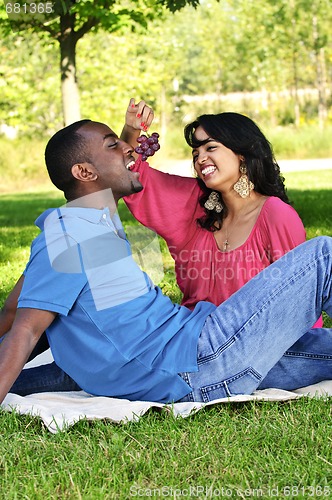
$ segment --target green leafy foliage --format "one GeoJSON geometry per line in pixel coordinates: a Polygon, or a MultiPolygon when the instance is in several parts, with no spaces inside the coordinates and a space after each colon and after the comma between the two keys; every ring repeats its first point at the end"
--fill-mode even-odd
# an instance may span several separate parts
{"type": "MultiPolygon", "coordinates": [[[[98,117],[103,120],[111,116],[118,124],[129,97],[144,98],[154,106],[163,134],[166,128],[189,121],[202,112],[218,112],[227,109],[246,113],[259,122],[273,126],[293,124],[298,127],[320,121],[321,128],[332,120],[330,91],[328,78],[331,73],[332,47],[329,27],[332,21],[332,6],[328,0],[294,0],[290,2],[283,0],[234,0],[191,2],[165,2],[153,0],[99,2],[83,1],[71,3],[66,20],[76,51],[72,56],[71,65],[62,64],[62,80],[71,70],[72,80],[79,83],[81,115],[98,117]],[[179,9],[174,13],[168,12],[172,5],[179,9]]],[[[0,40],[0,123],[17,126],[22,132],[47,133],[63,124],[57,43],[62,37],[58,18],[47,25],[49,31],[8,33],[0,40]]],[[[4,8],[0,3],[0,29],[5,27],[4,8]]],[[[66,51],[61,54],[65,61],[66,51]]]]}
{"type": "Polygon", "coordinates": [[[37,35],[31,34],[27,38],[15,33],[11,33],[0,42],[0,51],[1,55],[0,62],[0,121],[8,126],[15,127],[28,136],[44,136],[49,134],[62,123],[61,116],[61,105],[57,55],[52,46],[44,44],[37,35]]]}
{"type": "Polygon", "coordinates": [[[160,3],[164,5],[172,12],[174,12],[184,7],[189,4],[190,5],[196,8],[199,4],[199,0],[160,0],[160,3]]]}

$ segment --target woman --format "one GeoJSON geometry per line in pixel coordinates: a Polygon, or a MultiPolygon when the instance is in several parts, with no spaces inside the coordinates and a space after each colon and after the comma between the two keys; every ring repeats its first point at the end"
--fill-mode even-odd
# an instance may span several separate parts
{"type": "MultiPolygon", "coordinates": [[[[193,162],[197,178],[190,178],[167,174],[153,169],[140,156],[133,169],[140,172],[140,181],[145,187],[140,193],[127,197],[125,201],[135,218],[164,238],[174,259],[177,282],[183,294],[182,304],[192,309],[198,301],[205,300],[218,304],[222,302],[271,263],[296,246],[305,241],[306,237],[302,221],[295,210],[290,206],[279,167],[274,157],[270,144],[255,123],[246,116],[236,113],[222,113],[213,115],[203,115],[185,127],[185,137],[188,144],[192,148],[193,162]]],[[[126,117],[127,131],[125,136],[128,143],[134,136],[136,108],[131,101],[126,117]]],[[[145,108],[140,101],[140,118],[145,108]]],[[[320,320],[315,326],[322,326],[320,320]]]]}

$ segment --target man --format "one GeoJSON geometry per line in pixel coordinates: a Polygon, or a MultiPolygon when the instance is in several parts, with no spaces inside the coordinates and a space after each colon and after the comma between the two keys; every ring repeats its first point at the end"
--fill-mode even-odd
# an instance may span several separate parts
{"type": "MultiPolygon", "coordinates": [[[[231,395],[253,392],[256,388],[273,387],[291,389],[332,378],[332,329],[310,329],[323,310],[332,315],[332,239],[327,237],[317,238],[301,245],[266,269],[218,307],[206,302],[200,302],[193,311],[172,303],[137,265],[134,261],[116,209],[119,199],[142,189],[138,174],[130,171],[134,161],[133,149],[104,124],[83,120],[61,130],[50,139],[45,152],[46,163],[51,180],[64,193],[68,203],[64,208],[46,211],[36,222],[42,231],[32,244],[30,259],[24,274],[11,295],[5,330],[10,329],[0,347],[0,402],[5,397],[45,329],[55,361],[76,387],[97,395],[164,402],[181,401],[208,401],[231,395]]],[[[145,129],[149,123],[149,110],[143,101],[137,106],[131,101],[133,115],[131,135],[140,128],[145,129]]]]}

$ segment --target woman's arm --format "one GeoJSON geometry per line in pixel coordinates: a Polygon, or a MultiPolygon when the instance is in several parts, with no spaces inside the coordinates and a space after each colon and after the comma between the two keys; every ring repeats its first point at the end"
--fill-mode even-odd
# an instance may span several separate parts
{"type": "MultiPolygon", "coordinates": [[[[123,199],[137,220],[154,231],[165,239],[168,244],[175,246],[184,239],[188,238],[197,217],[202,215],[198,200],[201,192],[196,180],[192,178],[166,174],[151,167],[139,157],[132,169],[140,173],[140,181],[143,186],[143,191],[123,199]]],[[[132,97],[129,103],[126,113],[125,124],[120,137],[134,148],[138,145],[136,141],[142,130],[146,131],[152,123],[154,115],[152,108],[147,105],[145,101],[140,101],[137,105],[132,97]]]]}
{"type": "Polygon", "coordinates": [[[139,158],[136,162],[134,169],[140,173],[140,180],[144,189],[140,192],[124,198],[125,202],[135,218],[145,226],[151,229],[164,238],[169,245],[176,246],[191,237],[191,233],[196,229],[196,219],[202,215],[203,211],[199,204],[199,199],[201,191],[196,179],[192,178],[168,174],[149,167],[148,163],[144,162],[139,158]]]}

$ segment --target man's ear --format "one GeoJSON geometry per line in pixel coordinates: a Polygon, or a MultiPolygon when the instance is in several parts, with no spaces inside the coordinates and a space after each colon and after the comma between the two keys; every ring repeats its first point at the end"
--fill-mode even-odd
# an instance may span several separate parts
{"type": "Polygon", "coordinates": [[[80,163],[73,165],[72,169],[71,170],[73,177],[80,181],[85,182],[95,181],[98,177],[96,173],[92,164],[86,162],[84,163],[80,163]]]}

